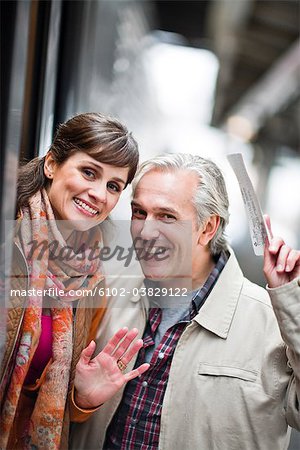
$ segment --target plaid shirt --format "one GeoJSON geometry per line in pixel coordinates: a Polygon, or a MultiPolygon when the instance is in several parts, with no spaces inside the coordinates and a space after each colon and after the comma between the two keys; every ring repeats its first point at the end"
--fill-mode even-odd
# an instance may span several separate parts
{"type": "MultiPolygon", "coordinates": [[[[166,331],[160,343],[154,351],[150,363],[150,367],[145,374],[130,381],[125,388],[122,400],[107,430],[104,450],[154,450],[158,449],[160,429],[160,422],[163,400],[167,385],[173,355],[178,341],[187,325],[197,314],[217,280],[228,259],[226,254],[222,252],[216,264],[202,288],[195,292],[185,317],[166,331]]],[[[162,312],[160,308],[150,308],[148,320],[143,336],[144,344],[138,355],[135,366],[137,367],[145,361],[145,349],[155,344],[154,337],[162,317],[162,312]]]]}

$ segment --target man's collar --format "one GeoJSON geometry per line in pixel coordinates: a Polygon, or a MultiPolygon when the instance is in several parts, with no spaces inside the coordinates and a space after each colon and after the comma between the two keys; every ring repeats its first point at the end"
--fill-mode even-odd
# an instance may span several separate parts
{"type": "Polygon", "coordinates": [[[192,302],[193,300],[193,306],[197,313],[206,300],[210,292],[217,281],[229,258],[230,253],[226,251],[222,251],[220,254],[214,257],[215,261],[215,265],[207,278],[204,284],[199,288],[193,291],[192,302]]]}
{"type": "Polygon", "coordinates": [[[198,324],[222,338],[226,340],[230,327],[237,305],[244,278],[243,275],[233,251],[230,248],[230,256],[226,264],[213,288],[199,312],[194,319],[198,324]]]}

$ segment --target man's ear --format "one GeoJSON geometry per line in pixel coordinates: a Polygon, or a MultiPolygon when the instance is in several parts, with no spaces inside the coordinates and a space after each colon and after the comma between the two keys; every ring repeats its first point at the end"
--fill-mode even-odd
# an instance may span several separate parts
{"type": "Polygon", "coordinates": [[[54,175],[57,164],[53,158],[51,151],[49,151],[46,155],[45,159],[44,168],[44,174],[48,179],[52,179],[54,175]]]}
{"type": "Polygon", "coordinates": [[[199,244],[203,246],[207,246],[211,240],[212,240],[216,233],[219,227],[220,223],[220,217],[216,215],[212,215],[206,222],[200,231],[198,241],[199,244]]]}

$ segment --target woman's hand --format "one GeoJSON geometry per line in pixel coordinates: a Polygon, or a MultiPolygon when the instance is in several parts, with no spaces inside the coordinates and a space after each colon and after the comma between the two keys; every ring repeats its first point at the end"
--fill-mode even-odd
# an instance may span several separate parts
{"type": "Polygon", "coordinates": [[[77,406],[84,409],[88,409],[97,407],[111,398],[127,382],[145,372],[149,367],[148,363],[143,364],[136,369],[124,374],[118,367],[124,365],[126,367],[143,345],[142,339],[133,342],[138,333],[137,329],[128,330],[128,328],[122,328],[113,336],[101,352],[93,358],[92,357],[96,347],[96,343],[93,340],[82,352],[76,368],[74,384],[75,390],[75,401],[77,406]]]}
{"type": "MultiPolygon", "coordinates": [[[[266,279],[270,288],[275,288],[283,285],[300,276],[300,251],[293,249],[287,245],[285,243],[281,237],[272,237],[268,245],[267,241],[265,245],[264,256],[264,266],[263,268],[266,279]]],[[[270,218],[265,215],[265,220],[272,236],[270,218]]]]}

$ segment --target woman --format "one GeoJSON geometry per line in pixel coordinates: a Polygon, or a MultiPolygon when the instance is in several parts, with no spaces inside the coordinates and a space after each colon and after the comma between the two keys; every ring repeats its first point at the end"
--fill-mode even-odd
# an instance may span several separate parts
{"type": "Polygon", "coordinates": [[[138,151],[136,141],[119,121],[95,113],[77,115],[60,126],[46,157],[35,159],[20,169],[17,193],[17,225],[11,281],[11,291],[15,295],[10,300],[7,328],[7,347],[1,370],[1,448],[66,448],[70,416],[68,400],[76,371],[76,401],[81,408],[88,408],[102,403],[127,381],[147,370],[148,365],[143,365],[137,370],[124,375],[118,367],[124,367],[121,357],[128,362],[143,344],[140,340],[131,345],[136,335],[136,330],[120,329],[101,353],[91,360],[96,343],[90,341],[101,319],[104,305],[103,299],[88,294],[97,293],[104,279],[99,254],[102,238],[99,224],[106,219],[118,201],[122,191],[133,179],[138,163],[138,151]],[[27,297],[18,295],[25,290],[27,297]]]}

